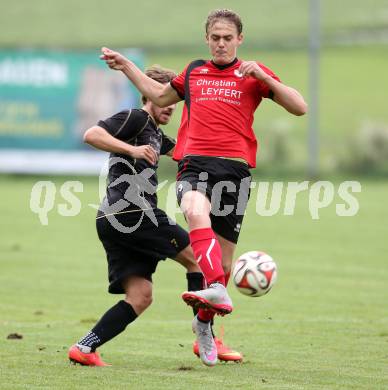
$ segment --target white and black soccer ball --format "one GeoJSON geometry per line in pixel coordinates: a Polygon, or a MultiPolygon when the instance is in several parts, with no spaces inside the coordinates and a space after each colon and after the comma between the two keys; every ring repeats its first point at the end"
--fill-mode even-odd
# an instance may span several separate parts
{"type": "Polygon", "coordinates": [[[276,281],[277,277],[277,266],[271,256],[263,252],[257,251],[252,251],[245,253],[238,258],[234,266],[232,275],[233,281],[238,291],[245,295],[253,297],[258,297],[264,295],[269,292],[276,281]]]}

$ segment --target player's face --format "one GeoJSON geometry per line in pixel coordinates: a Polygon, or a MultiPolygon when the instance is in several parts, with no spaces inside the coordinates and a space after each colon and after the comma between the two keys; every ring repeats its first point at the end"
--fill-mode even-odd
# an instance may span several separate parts
{"type": "Polygon", "coordinates": [[[233,61],[237,54],[237,49],[243,41],[243,35],[238,33],[235,25],[225,20],[219,20],[209,27],[206,37],[207,44],[208,44],[213,61],[217,64],[222,65],[227,64],[233,61]]]}
{"type": "Polygon", "coordinates": [[[164,125],[168,124],[174,111],[176,107],[176,104],[175,104],[162,108],[158,106],[151,102],[148,102],[149,106],[150,113],[158,125],[164,125]]]}

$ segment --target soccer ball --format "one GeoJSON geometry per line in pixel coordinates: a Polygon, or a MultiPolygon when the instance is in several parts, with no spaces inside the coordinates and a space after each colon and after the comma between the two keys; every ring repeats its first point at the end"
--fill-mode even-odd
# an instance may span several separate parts
{"type": "Polygon", "coordinates": [[[277,266],[271,256],[263,252],[257,251],[250,251],[240,256],[234,266],[232,275],[233,281],[238,291],[245,295],[253,297],[258,297],[264,295],[270,291],[277,278],[277,266]]]}

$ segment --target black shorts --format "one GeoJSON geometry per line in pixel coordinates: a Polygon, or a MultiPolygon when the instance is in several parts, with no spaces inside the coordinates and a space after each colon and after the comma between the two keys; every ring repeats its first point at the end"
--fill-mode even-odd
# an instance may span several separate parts
{"type": "Polygon", "coordinates": [[[196,156],[186,156],[178,164],[177,184],[176,188],[178,203],[181,204],[182,197],[185,192],[192,190],[198,190],[205,194],[211,202],[211,212],[210,217],[213,230],[222,237],[234,243],[237,243],[245,211],[250,193],[251,176],[248,167],[245,163],[233,160],[218,157],[196,156]]]}
{"type": "Polygon", "coordinates": [[[155,226],[153,222],[145,215],[141,211],[112,215],[107,217],[103,216],[99,213],[97,217],[96,224],[98,235],[106,251],[108,265],[109,293],[118,294],[124,293],[122,283],[125,278],[132,275],[140,276],[152,281],[152,274],[155,272],[158,262],[167,258],[175,258],[178,253],[189,245],[189,238],[187,232],[168,217],[165,212],[159,209],[152,209],[159,226],[155,226]],[[142,214],[144,219],[140,219],[142,214]],[[133,228],[139,225],[136,229],[133,228]]]}

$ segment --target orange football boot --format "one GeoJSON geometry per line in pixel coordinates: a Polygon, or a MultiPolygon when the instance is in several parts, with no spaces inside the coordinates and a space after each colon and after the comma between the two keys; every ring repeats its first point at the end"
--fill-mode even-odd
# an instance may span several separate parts
{"type": "Polygon", "coordinates": [[[69,360],[73,362],[74,364],[78,363],[85,366],[110,366],[110,364],[105,363],[101,358],[97,352],[85,353],[79,350],[79,348],[75,345],[73,345],[69,350],[68,354],[69,360]]]}

